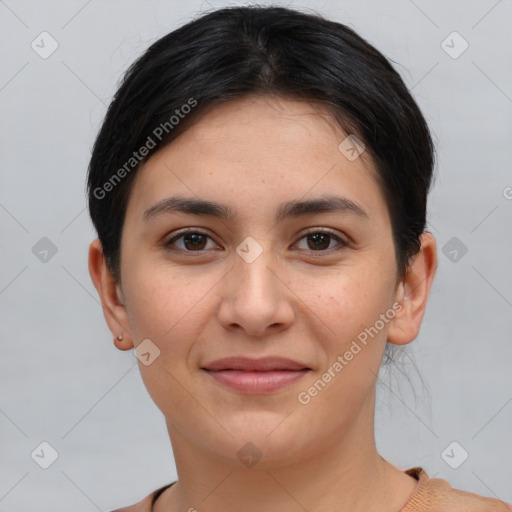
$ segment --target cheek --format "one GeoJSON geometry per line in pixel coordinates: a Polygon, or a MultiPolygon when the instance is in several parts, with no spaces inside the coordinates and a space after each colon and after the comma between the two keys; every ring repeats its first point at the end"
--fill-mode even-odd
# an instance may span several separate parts
{"type": "Polygon", "coordinates": [[[151,364],[146,366],[142,361],[138,362],[142,379],[149,394],[161,411],[169,417],[176,416],[176,410],[182,408],[184,402],[190,399],[184,388],[190,377],[187,363],[194,340],[198,338],[203,327],[203,322],[207,313],[205,309],[207,303],[204,299],[212,285],[208,286],[209,280],[186,277],[174,267],[158,265],[133,267],[126,285],[129,290],[130,306],[129,319],[136,346],[144,340],[149,339],[157,347],[158,355],[151,364]]]}
{"type": "Polygon", "coordinates": [[[130,269],[126,286],[130,309],[129,310],[130,323],[137,340],[148,338],[153,340],[164,349],[166,345],[176,339],[186,339],[186,330],[194,332],[197,328],[203,301],[207,298],[209,292],[215,285],[216,279],[204,271],[199,275],[200,269],[198,265],[195,269],[180,269],[177,265],[162,264],[161,260],[155,263],[148,258],[148,262],[134,262],[130,269]]]}
{"type": "Polygon", "coordinates": [[[375,323],[381,313],[384,313],[389,304],[389,288],[386,282],[380,281],[378,276],[368,273],[364,275],[355,270],[351,272],[341,269],[335,274],[325,276],[320,279],[308,278],[300,280],[300,288],[297,288],[297,295],[301,300],[304,307],[304,314],[324,324],[330,334],[335,337],[346,339],[348,335],[356,334],[366,327],[375,323]]]}
{"type": "Polygon", "coordinates": [[[313,279],[303,282],[300,296],[307,307],[301,313],[309,324],[306,328],[313,336],[318,349],[321,366],[320,375],[331,369],[331,374],[325,376],[326,381],[332,378],[333,385],[329,385],[329,391],[324,395],[324,399],[330,397],[346,400],[348,407],[350,401],[367,393],[373,384],[381,363],[392,314],[387,316],[383,322],[381,315],[387,313],[390,307],[389,298],[390,282],[383,278],[383,274],[373,267],[374,271],[362,272],[363,268],[354,269],[345,268],[321,282],[313,279]],[[347,389],[351,390],[349,394],[344,394],[347,389]],[[337,360],[340,355],[342,361],[337,360]]]}
{"type": "Polygon", "coordinates": [[[312,312],[306,313],[311,323],[307,328],[314,337],[313,341],[319,349],[321,364],[317,373],[302,390],[308,395],[311,391],[311,402],[307,410],[314,416],[322,417],[330,414],[332,404],[336,404],[337,409],[346,421],[361,405],[374,388],[386,343],[386,336],[392,316],[389,316],[387,323],[381,320],[381,314],[385,314],[389,307],[389,290],[384,282],[380,282],[374,277],[349,276],[348,272],[336,280],[331,278],[326,285],[314,293],[310,290],[309,302],[312,312]]]}
{"type": "Polygon", "coordinates": [[[200,265],[191,273],[191,266],[186,269],[179,269],[175,266],[158,264],[132,267],[127,284],[130,301],[129,319],[136,346],[144,339],[150,339],[157,347],[158,357],[147,367],[139,360],[140,373],[148,393],[160,409],[171,417],[176,414],[176,410],[182,407],[184,401],[191,400],[186,390],[192,369],[188,366],[192,360],[191,353],[194,348],[194,343],[205,331],[213,313],[211,299],[214,295],[216,283],[220,280],[220,276],[205,274],[199,275],[200,265]]]}

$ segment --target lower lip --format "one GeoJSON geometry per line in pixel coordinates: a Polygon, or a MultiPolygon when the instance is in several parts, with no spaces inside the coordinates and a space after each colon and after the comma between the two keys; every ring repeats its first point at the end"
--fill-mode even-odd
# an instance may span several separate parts
{"type": "Polygon", "coordinates": [[[253,372],[234,370],[230,370],[214,371],[204,370],[218,382],[236,391],[248,394],[254,394],[269,393],[285,387],[297,381],[310,371],[307,369],[302,370],[292,370],[253,372]]]}

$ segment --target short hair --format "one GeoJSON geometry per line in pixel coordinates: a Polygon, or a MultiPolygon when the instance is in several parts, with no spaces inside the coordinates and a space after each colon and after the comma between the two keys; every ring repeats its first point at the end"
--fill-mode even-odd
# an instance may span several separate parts
{"type": "Polygon", "coordinates": [[[116,281],[120,282],[120,257],[121,235],[129,196],[137,170],[159,149],[168,144],[208,110],[216,105],[253,94],[269,94],[324,104],[342,128],[362,141],[375,164],[377,181],[384,194],[391,221],[398,278],[404,277],[411,257],[420,250],[420,236],[426,227],[426,202],[432,178],[435,150],[426,121],[397,71],[381,53],[348,26],[321,17],[285,7],[252,5],[223,8],[206,13],[155,41],[127,70],[106,114],[94,144],[88,170],[88,202],[90,215],[102,245],[106,263],[116,281]],[[138,149],[151,146],[150,150],[141,158],[138,149]]]}

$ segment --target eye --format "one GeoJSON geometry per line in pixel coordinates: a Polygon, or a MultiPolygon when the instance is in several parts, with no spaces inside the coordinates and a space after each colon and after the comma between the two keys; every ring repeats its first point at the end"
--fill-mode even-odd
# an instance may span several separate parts
{"type": "Polygon", "coordinates": [[[193,229],[194,228],[188,228],[172,238],[164,244],[166,248],[173,250],[178,250],[189,252],[202,252],[206,245],[206,240],[208,239],[213,240],[207,233],[193,229]],[[180,247],[176,248],[172,247],[179,239],[183,239],[183,246],[186,248],[180,247]]]}
{"type": "Polygon", "coordinates": [[[339,243],[338,247],[333,250],[340,250],[344,248],[349,245],[349,244],[340,237],[336,235],[334,231],[325,228],[321,230],[319,229],[310,231],[304,236],[299,240],[307,240],[307,248],[305,249],[314,252],[330,252],[324,249],[328,248],[333,239],[339,243]]]}
{"type": "MultiPolygon", "coordinates": [[[[207,233],[193,228],[188,228],[182,231],[168,241],[164,243],[165,247],[173,250],[185,252],[203,252],[207,247],[207,239],[213,240],[207,233]],[[182,241],[182,247],[176,246],[177,241],[182,241]]],[[[329,229],[324,228],[310,231],[298,240],[307,240],[307,247],[303,250],[308,250],[312,252],[330,252],[326,250],[334,239],[339,245],[332,250],[340,250],[350,245],[340,237],[336,235],[334,231],[329,229]]],[[[214,243],[217,248],[218,246],[214,243]]]]}

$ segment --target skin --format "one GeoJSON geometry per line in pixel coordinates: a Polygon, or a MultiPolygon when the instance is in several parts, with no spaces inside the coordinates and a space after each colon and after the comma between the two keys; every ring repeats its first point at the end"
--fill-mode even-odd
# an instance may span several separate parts
{"type": "Polygon", "coordinates": [[[89,269],[113,336],[123,333],[123,341],[114,340],[118,349],[130,350],[149,338],[161,352],[151,365],[138,364],[148,393],[165,416],[178,474],[178,483],[165,491],[156,502],[154,511],[184,511],[194,507],[200,511],[255,511],[267,510],[320,512],[325,510],[397,512],[415,491],[417,481],[377,454],[374,436],[376,378],[387,341],[402,346],[417,338],[437,264],[436,241],[430,233],[422,233],[420,251],[412,260],[404,280],[398,279],[389,213],[367,151],[351,162],[337,147],[348,136],[319,105],[271,96],[252,96],[211,108],[200,120],[148,160],[138,172],[127,207],[121,247],[121,282],[116,284],[105,263],[100,242],[94,239],[89,248],[89,269]],[[292,385],[266,395],[243,395],[223,387],[199,368],[208,362],[231,355],[254,357],[278,355],[304,362],[313,370],[292,385]],[[275,223],[274,210],[284,201],[318,198],[326,193],[350,198],[367,212],[368,219],[341,212],[315,213],[275,223]],[[401,309],[306,406],[298,402],[297,395],[314,384],[362,332],[395,304],[401,304],[401,309]],[[182,213],[165,213],[144,222],[143,212],[174,193],[227,204],[238,216],[232,221],[182,213]],[[186,237],[174,241],[174,252],[163,245],[188,226],[207,233],[198,252],[186,237]],[[260,244],[263,253],[249,264],[235,250],[250,235],[260,244]],[[236,454],[250,440],[263,456],[252,468],[242,464],[236,454]],[[308,228],[330,228],[350,245],[344,247],[333,237],[318,241],[306,237],[308,228]]]}

